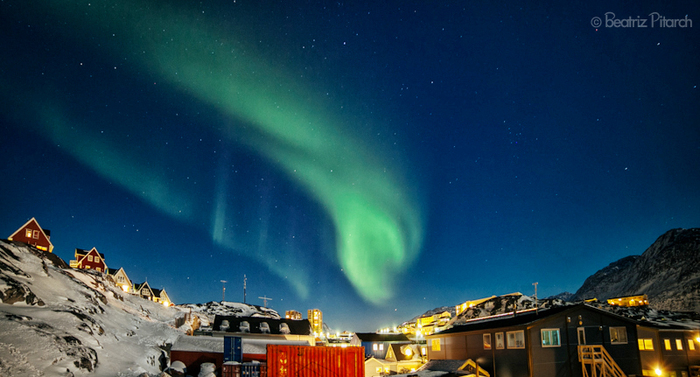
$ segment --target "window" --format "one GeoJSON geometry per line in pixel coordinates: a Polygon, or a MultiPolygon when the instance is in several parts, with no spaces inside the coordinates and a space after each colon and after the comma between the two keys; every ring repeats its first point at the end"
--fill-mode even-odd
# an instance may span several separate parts
{"type": "Polygon", "coordinates": [[[379,374],[382,373],[383,369],[382,367],[376,367],[375,370],[375,372],[379,374]]]}
{"type": "Polygon", "coordinates": [[[94,261],[96,262],[100,262],[100,257],[96,256],[95,255],[94,261]]]}
{"type": "Polygon", "coordinates": [[[665,350],[671,350],[671,344],[670,339],[664,339],[664,344],[665,350]]]}
{"type": "Polygon", "coordinates": [[[496,348],[499,349],[504,349],[504,342],[503,333],[501,332],[495,334],[496,344],[496,348]]]}
{"type": "Polygon", "coordinates": [[[379,344],[379,350],[382,351],[383,351],[384,347],[383,348],[384,344],[379,344]]]}
{"type": "Polygon", "coordinates": [[[34,239],[38,239],[39,237],[39,232],[38,230],[34,230],[33,233],[33,237],[34,239]]]}
{"type": "Polygon", "coordinates": [[[101,268],[100,267],[96,267],[96,270],[99,272],[101,272],[101,268]]]}
{"type": "Polygon", "coordinates": [[[34,237],[32,235],[32,230],[30,229],[26,229],[25,236],[26,238],[30,238],[34,237]]]}
{"type": "Polygon", "coordinates": [[[683,350],[683,346],[682,339],[677,339],[675,340],[676,344],[676,349],[680,351],[683,350]]]}
{"type": "Polygon", "coordinates": [[[610,334],[611,344],[627,344],[628,340],[627,341],[626,327],[610,327],[609,330],[610,334]]]}
{"type": "Polygon", "coordinates": [[[431,342],[431,347],[432,351],[440,351],[440,340],[438,339],[432,339],[431,342]]]}
{"type": "Polygon", "coordinates": [[[541,329],[541,335],[542,347],[560,347],[560,336],[559,329],[541,329]]]}
{"type": "Polygon", "coordinates": [[[373,351],[377,351],[378,349],[378,344],[374,343],[373,346],[373,351]]]}
{"type": "Polygon", "coordinates": [[[511,349],[514,348],[525,348],[524,337],[524,331],[521,330],[519,331],[506,332],[507,340],[507,348],[511,349]]]}
{"type": "Polygon", "coordinates": [[[688,348],[690,351],[694,351],[695,349],[694,341],[692,339],[688,339],[688,348]]]}
{"type": "Polygon", "coordinates": [[[492,348],[491,341],[491,334],[483,334],[483,346],[484,350],[489,350],[492,348]]]}
{"type": "Polygon", "coordinates": [[[654,349],[653,344],[653,340],[649,338],[639,338],[638,341],[639,350],[648,350],[653,351],[654,349]]]}
{"type": "Polygon", "coordinates": [[[92,254],[91,256],[90,254],[87,258],[89,262],[92,262],[93,260],[92,254]]]}

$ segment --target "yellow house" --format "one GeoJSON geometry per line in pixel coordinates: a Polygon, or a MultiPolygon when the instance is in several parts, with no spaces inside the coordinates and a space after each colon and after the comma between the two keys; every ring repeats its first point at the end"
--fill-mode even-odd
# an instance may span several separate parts
{"type": "Polygon", "coordinates": [[[164,289],[151,289],[151,290],[153,294],[152,298],[154,302],[160,303],[167,307],[171,305],[172,303],[164,289]]]}
{"type": "Polygon", "coordinates": [[[433,334],[439,329],[448,325],[452,317],[451,313],[448,311],[444,311],[444,312],[428,316],[421,317],[416,320],[415,328],[413,334],[416,335],[420,335],[424,336],[433,334]]]}
{"type": "Polygon", "coordinates": [[[115,285],[127,293],[133,293],[133,288],[132,283],[126,274],[123,268],[114,269],[108,268],[108,276],[114,281],[115,285]]]}
{"type": "Polygon", "coordinates": [[[635,306],[648,306],[648,298],[646,294],[640,294],[640,295],[612,298],[607,300],[607,303],[612,306],[634,307],[635,306]]]}
{"type": "Polygon", "coordinates": [[[365,377],[380,376],[395,374],[402,374],[414,372],[420,368],[424,363],[425,359],[423,356],[426,354],[421,352],[421,346],[414,344],[390,344],[386,353],[385,359],[380,359],[371,357],[365,361],[365,377]]]}

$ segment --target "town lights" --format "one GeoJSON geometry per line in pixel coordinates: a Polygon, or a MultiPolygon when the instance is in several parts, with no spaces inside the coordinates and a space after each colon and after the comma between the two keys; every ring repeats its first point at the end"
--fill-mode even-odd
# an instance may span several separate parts
{"type": "Polygon", "coordinates": [[[660,368],[656,368],[655,371],[655,372],[657,376],[661,376],[663,373],[663,372],[660,368]]]}

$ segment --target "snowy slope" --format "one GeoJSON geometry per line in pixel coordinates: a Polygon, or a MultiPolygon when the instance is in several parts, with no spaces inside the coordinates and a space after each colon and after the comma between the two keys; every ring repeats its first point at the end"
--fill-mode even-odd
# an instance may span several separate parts
{"type": "Polygon", "coordinates": [[[643,293],[648,295],[650,306],[660,309],[700,311],[700,228],[692,229],[673,229],[660,236],[641,256],[627,257],[617,261],[588,278],[582,287],[577,291],[574,299],[580,300],[595,297],[601,300],[616,297],[643,293]]]}
{"type": "Polygon", "coordinates": [[[20,243],[0,239],[0,341],[0,376],[62,376],[123,376],[158,375],[164,350],[183,332],[174,328],[175,320],[184,316],[184,312],[177,308],[167,308],[161,305],[123,292],[98,273],[57,267],[58,263],[46,258],[42,252],[20,243]]]}

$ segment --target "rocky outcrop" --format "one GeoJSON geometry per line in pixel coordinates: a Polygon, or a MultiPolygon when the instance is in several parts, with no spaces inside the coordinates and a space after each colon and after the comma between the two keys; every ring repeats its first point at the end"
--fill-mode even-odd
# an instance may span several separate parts
{"type": "Polygon", "coordinates": [[[601,300],[615,297],[639,294],[647,294],[651,307],[664,310],[700,311],[700,227],[691,229],[672,229],[661,236],[640,256],[630,256],[613,263],[588,278],[572,299],[581,300],[595,297],[601,300]]]}

